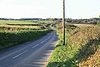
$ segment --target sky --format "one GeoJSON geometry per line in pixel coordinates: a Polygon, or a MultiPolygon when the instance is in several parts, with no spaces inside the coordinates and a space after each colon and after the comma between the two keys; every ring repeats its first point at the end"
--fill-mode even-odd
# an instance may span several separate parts
{"type": "MultiPolygon", "coordinates": [[[[62,16],[62,0],[0,0],[0,18],[61,18],[62,16]]],[[[90,18],[99,17],[100,13],[100,0],[64,0],[66,1],[65,5],[66,3],[66,12],[65,10],[66,14],[66,18],[81,19],[86,18],[90,18]]]]}

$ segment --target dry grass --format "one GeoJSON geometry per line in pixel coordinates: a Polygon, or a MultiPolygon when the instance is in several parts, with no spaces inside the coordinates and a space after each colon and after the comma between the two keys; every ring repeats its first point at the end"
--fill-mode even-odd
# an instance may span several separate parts
{"type": "Polygon", "coordinates": [[[30,28],[37,29],[41,29],[41,26],[29,26],[25,25],[27,26],[23,25],[24,26],[16,25],[0,25],[0,27],[4,27],[15,28],[30,28]]]}
{"type": "Polygon", "coordinates": [[[84,61],[79,64],[79,67],[100,67],[100,49],[99,49],[94,53],[96,54],[92,55],[89,57],[84,61]]]}
{"type": "Polygon", "coordinates": [[[78,28],[75,30],[70,33],[72,33],[69,38],[68,41],[69,44],[72,45],[78,45],[79,50],[80,50],[78,54],[77,55],[78,57],[77,58],[79,62],[79,67],[100,67],[100,47],[99,49],[100,45],[100,27],[96,26],[84,26],[86,27],[82,27],[78,28]]]}
{"type": "Polygon", "coordinates": [[[76,30],[71,31],[70,36],[68,40],[70,44],[84,45],[90,40],[93,39],[98,39],[100,35],[100,29],[99,31],[100,28],[99,28],[95,26],[91,26],[93,27],[86,26],[88,27],[83,27],[75,29],[76,30]]]}

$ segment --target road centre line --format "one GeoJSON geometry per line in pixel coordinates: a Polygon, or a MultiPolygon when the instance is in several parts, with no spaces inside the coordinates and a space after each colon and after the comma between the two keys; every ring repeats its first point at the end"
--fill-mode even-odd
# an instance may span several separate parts
{"type": "Polygon", "coordinates": [[[38,46],[39,44],[36,45],[31,48],[34,48],[38,46]]]}
{"type": "Polygon", "coordinates": [[[25,47],[24,48],[17,51],[11,53],[7,55],[0,58],[0,60],[2,60],[16,53],[25,49],[26,47],[27,49],[27,46],[25,47]]]}
{"type": "Polygon", "coordinates": [[[50,36],[39,44],[36,45],[31,48],[34,48],[41,44],[45,42],[45,40],[48,40],[52,35],[51,33],[51,36],[50,36]]]}
{"type": "Polygon", "coordinates": [[[27,50],[11,58],[15,59],[20,56],[26,52],[27,52],[27,50]]]}

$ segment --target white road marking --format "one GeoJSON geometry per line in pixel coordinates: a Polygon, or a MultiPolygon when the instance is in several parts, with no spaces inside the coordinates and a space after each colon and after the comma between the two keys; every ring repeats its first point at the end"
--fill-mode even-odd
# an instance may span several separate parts
{"type": "Polygon", "coordinates": [[[41,44],[45,42],[46,41],[42,41],[41,44]]]}
{"type": "Polygon", "coordinates": [[[15,59],[25,53],[27,50],[23,52],[11,58],[15,59]]]}
{"type": "Polygon", "coordinates": [[[31,48],[34,48],[38,46],[39,44],[36,45],[31,48]]]}
{"type": "Polygon", "coordinates": [[[43,41],[39,43],[41,44],[37,44],[31,48],[34,48],[43,43],[47,40],[53,35],[51,33],[51,36],[50,36],[46,39],[43,41]]]}
{"type": "Polygon", "coordinates": [[[22,49],[11,53],[7,55],[0,58],[0,60],[2,60],[18,52],[25,49],[26,47],[27,49],[27,46],[22,49]]]}

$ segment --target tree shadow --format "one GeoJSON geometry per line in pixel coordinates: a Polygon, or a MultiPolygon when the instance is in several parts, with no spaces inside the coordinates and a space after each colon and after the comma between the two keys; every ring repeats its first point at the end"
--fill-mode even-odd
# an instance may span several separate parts
{"type": "Polygon", "coordinates": [[[95,39],[91,40],[85,45],[80,48],[77,53],[73,58],[66,60],[68,61],[60,62],[55,62],[49,63],[47,67],[78,67],[78,64],[83,61],[85,61],[85,60],[96,52],[98,48],[98,45],[100,45],[100,37],[99,39],[95,39]]]}
{"type": "Polygon", "coordinates": [[[100,39],[96,40],[98,39],[93,39],[95,40],[90,40],[84,47],[83,45],[81,49],[79,49],[79,51],[75,56],[77,61],[80,62],[84,61],[85,60],[90,56],[94,54],[97,50],[98,49],[98,45],[100,45],[100,39]]]}

